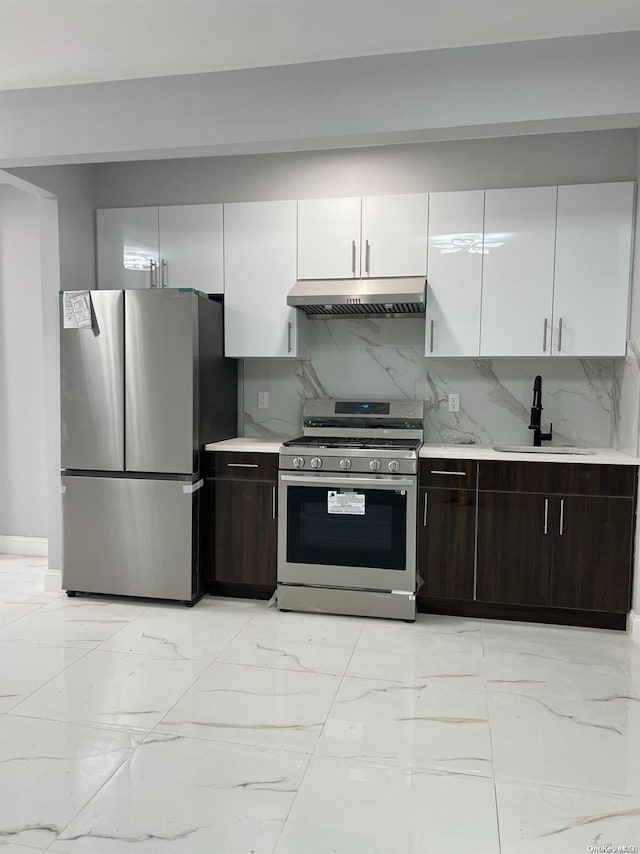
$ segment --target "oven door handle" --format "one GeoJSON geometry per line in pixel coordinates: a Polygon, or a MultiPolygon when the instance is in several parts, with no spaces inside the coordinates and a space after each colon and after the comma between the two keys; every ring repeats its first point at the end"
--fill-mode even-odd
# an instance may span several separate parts
{"type": "Polygon", "coordinates": [[[415,480],[400,478],[395,479],[387,478],[375,478],[343,477],[330,475],[306,476],[280,474],[280,479],[282,483],[313,486],[322,486],[323,481],[329,490],[335,486],[347,486],[365,488],[396,489],[408,489],[416,487],[415,480]]]}

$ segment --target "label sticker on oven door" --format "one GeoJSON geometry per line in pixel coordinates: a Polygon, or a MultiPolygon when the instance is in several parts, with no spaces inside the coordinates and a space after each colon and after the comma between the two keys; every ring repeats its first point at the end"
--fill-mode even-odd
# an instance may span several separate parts
{"type": "Polygon", "coordinates": [[[352,492],[346,492],[328,491],[328,514],[365,515],[365,495],[352,492]]]}

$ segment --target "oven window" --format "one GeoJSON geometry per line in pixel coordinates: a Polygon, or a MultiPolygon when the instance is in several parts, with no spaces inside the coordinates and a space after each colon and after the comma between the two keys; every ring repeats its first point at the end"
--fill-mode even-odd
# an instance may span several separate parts
{"type": "Polygon", "coordinates": [[[330,513],[328,507],[329,492],[336,493],[335,487],[287,486],[287,562],[292,563],[373,568],[406,571],[407,496],[405,491],[365,489],[352,490],[359,496],[364,496],[364,514],[330,513]]]}

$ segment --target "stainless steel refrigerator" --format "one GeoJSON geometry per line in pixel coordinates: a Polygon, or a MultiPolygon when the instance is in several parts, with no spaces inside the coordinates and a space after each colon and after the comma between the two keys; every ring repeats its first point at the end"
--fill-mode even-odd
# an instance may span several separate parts
{"type": "Polygon", "coordinates": [[[61,366],[61,432],[63,533],[63,587],[68,593],[89,592],[180,600],[190,604],[204,592],[200,558],[202,534],[199,524],[204,444],[237,435],[237,362],[223,357],[223,306],[192,290],[90,291],[91,327],[65,328],[65,295],[61,294],[60,346],[61,366]]]}

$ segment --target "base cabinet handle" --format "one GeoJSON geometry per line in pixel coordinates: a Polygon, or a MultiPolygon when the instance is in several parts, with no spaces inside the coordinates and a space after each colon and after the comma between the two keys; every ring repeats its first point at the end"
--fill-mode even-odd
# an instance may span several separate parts
{"type": "Polygon", "coordinates": [[[272,518],[275,520],[277,516],[276,503],[276,486],[272,486],[272,518]]]}
{"type": "Polygon", "coordinates": [[[549,499],[547,498],[545,499],[544,514],[544,534],[547,535],[548,533],[548,519],[549,499]]]}
{"type": "Polygon", "coordinates": [[[563,536],[564,530],[564,499],[561,499],[560,506],[560,515],[559,532],[560,536],[563,536]]]}
{"type": "Polygon", "coordinates": [[[423,527],[426,527],[427,523],[427,514],[428,498],[428,494],[425,490],[424,504],[423,517],[423,527]]]}

